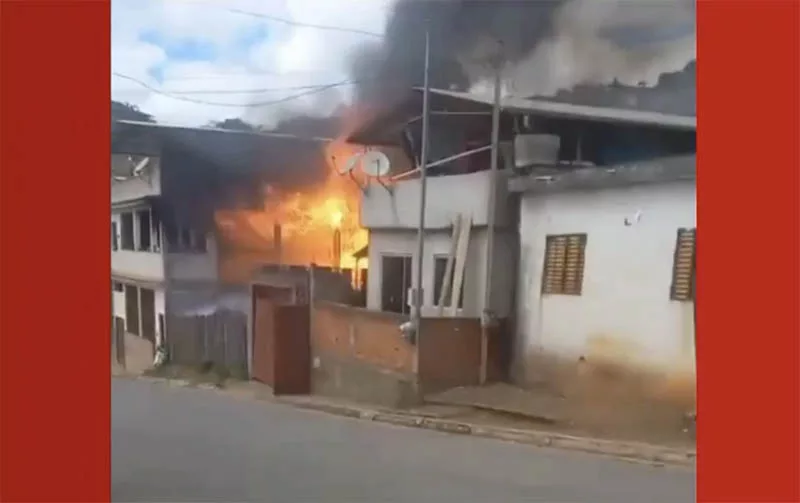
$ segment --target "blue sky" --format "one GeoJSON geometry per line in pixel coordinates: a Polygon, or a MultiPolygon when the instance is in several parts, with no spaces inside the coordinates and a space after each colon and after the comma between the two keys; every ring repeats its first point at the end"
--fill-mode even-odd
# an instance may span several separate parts
{"type": "Polygon", "coordinates": [[[200,124],[229,117],[245,117],[257,122],[269,122],[287,107],[312,109],[323,114],[330,110],[318,110],[319,103],[300,99],[281,107],[255,107],[253,103],[267,103],[289,95],[292,87],[333,83],[347,79],[348,56],[356,46],[368,41],[363,36],[305,28],[264,18],[270,16],[295,22],[329,25],[366,30],[385,24],[386,9],[392,0],[198,0],[112,0],[112,71],[143,82],[146,86],[112,75],[112,98],[131,102],[165,122],[200,124]],[[249,93],[239,91],[265,88],[286,90],[271,92],[249,93]],[[166,95],[180,94],[180,100],[166,95]],[[153,92],[148,86],[162,92],[153,92]]]}

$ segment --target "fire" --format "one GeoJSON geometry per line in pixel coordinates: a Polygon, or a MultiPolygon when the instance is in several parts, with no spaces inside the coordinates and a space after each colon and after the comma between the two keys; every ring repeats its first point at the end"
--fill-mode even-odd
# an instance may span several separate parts
{"type": "Polygon", "coordinates": [[[265,186],[262,208],[255,210],[218,211],[215,217],[217,226],[227,244],[220,275],[229,280],[245,280],[260,266],[278,262],[289,265],[306,265],[313,264],[354,270],[367,268],[366,259],[356,260],[353,254],[367,246],[368,232],[359,225],[361,189],[349,176],[339,174],[335,167],[349,158],[349,146],[341,142],[334,142],[325,147],[329,166],[328,175],[322,184],[299,191],[286,191],[277,186],[265,186]]]}

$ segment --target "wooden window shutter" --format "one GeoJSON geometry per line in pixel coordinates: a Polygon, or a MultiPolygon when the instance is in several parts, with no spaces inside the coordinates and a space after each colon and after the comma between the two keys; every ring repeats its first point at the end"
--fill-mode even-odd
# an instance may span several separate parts
{"type": "Polygon", "coordinates": [[[550,294],[580,295],[582,290],[585,248],[587,238],[586,234],[550,235],[546,239],[545,259],[543,268],[542,293],[550,294]]]}
{"type": "Polygon", "coordinates": [[[689,301],[694,299],[695,287],[695,263],[696,241],[696,228],[680,228],[677,233],[676,243],[674,257],[670,298],[677,301],[689,301]]]}

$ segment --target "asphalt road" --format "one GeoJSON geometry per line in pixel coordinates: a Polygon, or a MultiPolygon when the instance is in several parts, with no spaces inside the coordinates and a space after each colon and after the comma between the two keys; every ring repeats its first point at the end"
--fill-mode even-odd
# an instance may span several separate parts
{"type": "Polygon", "coordinates": [[[200,389],[175,389],[159,383],[114,379],[112,385],[112,500],[118,502],[179,502],[360,503],[493,503],[497,502],[676,503],[694,501],[694,472],[688,469],[647,466],[586,454],[545,449],[496,441],[361,421],[228,396],[200,389]]]}

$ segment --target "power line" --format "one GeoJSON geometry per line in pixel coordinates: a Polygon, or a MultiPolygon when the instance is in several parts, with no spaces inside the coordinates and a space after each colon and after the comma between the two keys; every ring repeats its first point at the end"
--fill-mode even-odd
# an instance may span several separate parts
{"type": "Polygon", "coordinates": [[[230,12],[269,20],[287,25],[348,33],[363,35],[378,38],[383,38],[382,34],[365,30],[328,25],[323,25],[319,24],[302,22],[267,14],[250,11],[234,8],[215,5],[211,5],[205,2],[194,1],[193,3],[203,4],[210,7],[215,7],[230,12]]]}
{"type": "Polygon", "coordinates": [[[329,84],[318,84],[306,85],[290,86],[266,88],[246,89],[240,89],[232,90],[228,89],[222,90],[191,90],[169,91],[169,94],[175,95],[198,94],[250,94],[280,91],[291,91],[313,89],[324,87],[331,85],[339,85],[342,83],[340,82],[329,84]]]}
{"type": "Polygon", "coordinates": [[[311,86],[304,91],[280,99],[264,102],[247,104],[235,103],[223,103],[196,99],[164,91],[154,87],[139,79],[116,72],[111,72],[115,76],[133,82],[153,92],[178,100],[205,105],[227,107],[240,107],[247,108],[271,106],[286,102],[305,96],[313,94],[337,87],[348,85],[357,84],[359,81],[346,80],[330,84],[311,86]]]}

